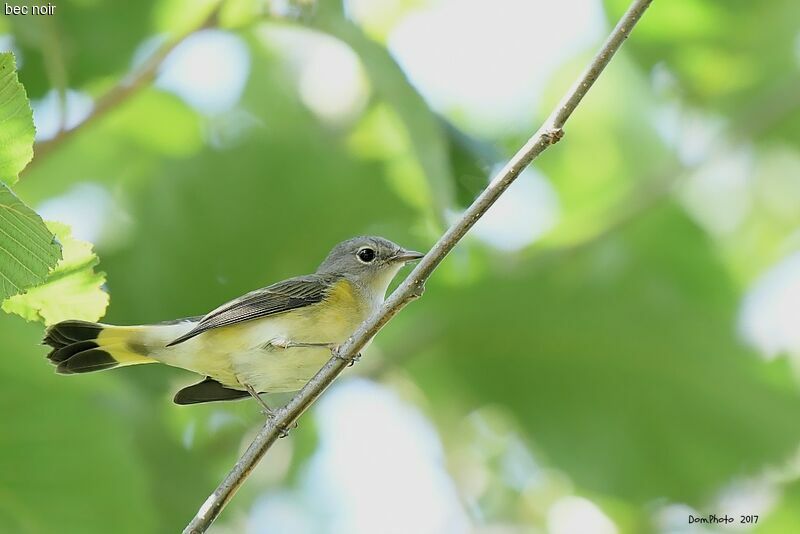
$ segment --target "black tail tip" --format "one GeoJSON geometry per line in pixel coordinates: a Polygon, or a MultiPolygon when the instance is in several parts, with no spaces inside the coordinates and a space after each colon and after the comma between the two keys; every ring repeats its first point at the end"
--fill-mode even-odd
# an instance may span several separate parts
{"type": "Polygon", "coordinates": [[[97,348],[100,346],[94,341],[81,341],[62,346],[61,348],[54,348],[47,356],[48,360],[55,364],[59,364],[84,351],[97,348]]]}
{"type": "Polygon", "coordinates": [[[66,320],[58,323],[49,327],[43,340],[43,343],[50,346],[55,349],[60,349],[77,342],[96,340],[103,328],[103,326],[97,323],[77,320],[66,320]]]}
{"type": "Polygon", "coordinates": [[[56,372],[59,374],[73,374],[99,371],[115,367],[119,364],[109,353],[103,350],[95,348],[91,348],[73,354],[62,361],[57,362],[51,358],[52,363],[57,363],[56,372]]]}
{"type": "Polygon", "coordinates": [[[50,361],[57,366],[56,372],[60,374],[67,374],[82,373],[107,369],[118,365],[117,361],[106,351],[99,349],[99,345],[96,341],[104,327],[98,323],[76,320],[66,320],[51,326],[47,330],[43,343],[53,348],[47,357],[50,361]]]}

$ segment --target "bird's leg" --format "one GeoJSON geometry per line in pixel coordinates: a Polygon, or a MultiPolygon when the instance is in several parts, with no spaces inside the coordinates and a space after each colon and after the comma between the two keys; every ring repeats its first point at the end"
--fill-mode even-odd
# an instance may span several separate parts
{"type": "Polygon", "coordinates": [[[263,409],[263,413],[269,418],[274,417],[274,412],[266,403],[255,390],[253,387],[248,384],[244,383],[242,384],[248,393],[261,405],[263,409]]]}
{"type": "MultiPolygon", "coordinates": [[[[264,413],[268,419],[274,419],[276,415],[275,413],[266,403],[255,390],[253,387],[248,384],[242,383],[248,393],[262,406],[262,413],[264,413]]],[[[290,429],[298,428],[296,421],[291,427],[281,426],[278,428],[279,434],[279,438],[283,438],[287,437],[290,429]]]]}

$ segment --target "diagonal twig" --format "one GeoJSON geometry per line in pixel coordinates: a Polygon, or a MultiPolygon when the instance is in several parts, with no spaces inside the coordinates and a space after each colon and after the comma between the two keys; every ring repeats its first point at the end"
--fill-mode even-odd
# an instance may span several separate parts
{"type": "Polygon", "coordinates": [[[384,325],[409,303],[422,295],[425,282],[445,257],[530,163],[549,146],[559,141],[563,135],[563,126],[649,6],[653,0],[634,0],[591,62],[543,125],[512,158],[464,213],[443,235],[409,275],[390,296],[376,313],[365,321],[338,351],[300,391],[263,426],[251,444],[217,488],[203,504],[185,529],[183,534],[199,534],[206,531],[256,466],[258,462],[277,439],[282,436],[342,372],[384,325]]]}
{"type": "Polygon", "coordinates": [[[91,112],[82,122],[70,129],[60,129],[53,138],[35,143],[35,157],[31,162],[28,169],[46,157],[50,153],[85,127],[97,121],[148,86],[156,77],[165,59],[175,48],[189,37],[199,31],[216,26],[222,4],[220,1],[209,13],[198,26],[175,38],[164,43],[143,63],[139,69],[127,76],[98,98],[91,112]]]}

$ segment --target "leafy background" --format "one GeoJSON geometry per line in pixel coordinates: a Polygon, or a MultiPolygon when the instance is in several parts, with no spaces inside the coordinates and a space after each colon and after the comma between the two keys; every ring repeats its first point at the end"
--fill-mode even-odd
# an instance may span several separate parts
{"type": "MultiPolygon", "coordinates": [[[[792,1],[657,0],[569,124],[564,141],[544,154],[432,277],[426,295],[383,330],[367,355],[267,457],[212,530],[216,532],[443,532],[657,533],[737,531],[780,533],[800,531],[800,395],[797,366],[800,349],[800,98],[800,12],[792,1]],[[688,518],[712,513],[735,518],[731,526],[689,525],[688,518]],[[738,525],[740,514],[759,514],[756,525],[738,525]]],[[[55,376],[39,344],[44,323],[74,316],[132,325],[202,313],[246,291],[313,268],[333,243],[355,234],[375,233],[424,250],[544,118],[626,6],[626,0],[537,3],[520,0],[350,0],[344,3],[155,0],[128,2],[58,1],[54,17],[0,16],[0,51],[14,51],[21,88],[10,55],[0,56],[1,271],[5,277],[0,366],[0,531],[21,533],[176,532],[182,528],[250,440],[261,420],[250,402],[184,408],[170,403],[174,391],[196,379],[179,370],[151,365],[76,377],[55,376]],[[30,163],[31,118],[26,102],[31,101],[37,137],[30,163]]]]}

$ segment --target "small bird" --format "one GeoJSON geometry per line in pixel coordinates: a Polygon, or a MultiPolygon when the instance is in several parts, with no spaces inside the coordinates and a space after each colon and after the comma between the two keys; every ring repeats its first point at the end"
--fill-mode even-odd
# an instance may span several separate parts
{"type": "Polygon", "coordinates": [[[298,391],[329,359],[333,350],[346,341],[359,325],[382,304],[389,284],[403,265],[423,257],[421,253],[408,250],[384,238],[362,235],[337,244],[313,274],[291,278],[251,292],[224,304],[203,316],[140,326],[118,326],[75,320],[63,321],[48,328],[43,342],[54,349],[47,355],[59,374],[87,373],[117,367],[158,362],[204,375],[203,381],[179,390],[173,402],[183,405],[245,398],[249,395],[259,401],[268,413],[270,409],[258,394],[298,391]]]}

